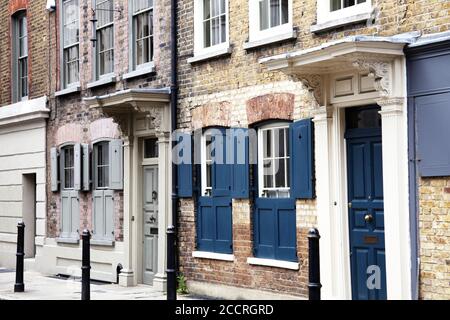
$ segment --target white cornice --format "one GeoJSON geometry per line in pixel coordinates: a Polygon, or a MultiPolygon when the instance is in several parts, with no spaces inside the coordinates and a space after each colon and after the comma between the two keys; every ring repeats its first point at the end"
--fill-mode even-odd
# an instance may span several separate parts
{"type": "Polygon", "coordinates": [[[7,126],[24,122],[32,121],[38,119],[44,119],[48,118],[50,110],[47,107],[47,97],[43,95],[43,97],[35,99],[20,102],[2,107],[0,107],[0,126],[7,126]]]}

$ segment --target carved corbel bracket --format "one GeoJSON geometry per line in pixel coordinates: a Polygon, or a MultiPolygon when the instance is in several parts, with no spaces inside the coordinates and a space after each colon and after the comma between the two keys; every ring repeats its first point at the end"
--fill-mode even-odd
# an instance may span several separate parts
{"type": "Polygon", "coordinates": [[[374,78],[375,87],[382,97],[390,96],[392,91],[392,62],[390,61],[383,60],[371,58],[370,59],[359,57],[353,62],[353,66],[361,72],[368,72],[370,77],[374,78]]]}
{"type": "Polygon", "coordinates": [[[321,106],[322,104],[322,76],[318,74],[292,74],[291,77],[296,81],[300,81],[308,91],[310,93],[311,97],[317,105],[317,106],[321,106]]]}

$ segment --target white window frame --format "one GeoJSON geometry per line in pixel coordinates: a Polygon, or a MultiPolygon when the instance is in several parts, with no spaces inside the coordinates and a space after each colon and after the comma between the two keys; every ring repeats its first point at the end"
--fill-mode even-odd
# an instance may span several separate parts
{"type": "Polygon", "coordinates": [[[211,174],[211,186],[207,186],[207,162],[210,161],[212,165],[212,159],[207,161],[206,156],[206,138],[208,134],[211,134],[211,131],[207,130],[202,134],[201,139],[201,196],[212,196],[212,171],[211,174]]]}
{"type": "Polygon", "coordinates": [[[372,0],[366,0],[366,2],[360,4],[356,4],[353,6],[341,9],[335,11],[331,11],[331,0],[317,0],[317,23],[320,24],[327,23],[332,21],[336,21],[336,24],[339,24],[338,21],[344,19],[356,16],[358,15],[370,13],[372,10],[372,0]]]}
{"type": "Polygon", "coordinates": [[[110,174],[111,160],[111,151],[110,153],[111,147],[110,145],[111,141],[109,140],[99,140],[101,141],[96,141],[93,145],[93,189],[96,190],[110,190],[111,180],[110,174]],[[108,168],[107,172],[108,172],[108,182],[105,186],[99,187],[98,164],[98,147],[101,143],[102,144],[106,145],[107,149],[108,157],[108,164],[106,165],[102,165],[102,167],[106,167],[108,168]]]}
{"type": "MultiPolygon", "coordinates": [[[[115,30],[114,11],[113,13],[113,19],[110,23],[103,25],[99,27],[97,22],[95,31],[96,35],[96,45],[93,51],[94,57],[93,62],[94,60],[94,65],[93,72],[95,80],[99,80],[107,78],[111,78],[114,74],[115,70],[115,55],[116,51],[115,44],[116,37],[115,36],[115,30]],[[113,58],[113,63],[111,72],[100,75],[99,67],[100,59],[99,60],[100,53],[99,51],[100,43],[98,35],[99,31],[110,27],[112,28],[113,40],[112,46],[113,58]]],[[[97,9],[98,2],[104,2],[107,0],[93,0],[93,8],[97,9]]],[[[113,4],[113,10],[114,8],[114,0],[112,0],[113,4]]],[[[98,12],[96,12],[96,16],[98,17],[98,12]]],[[[105,10],[101,12],[106,12],[105,10]]]]}
{"type": "Polygon", "coordinates": [[[200,56],[207,55],[215,53],[221,53],[224,51],[228,50],[229,46],[229,0],[225,0],[226,29],[226,38],[225,42],[221,43],[205,48],[203,39],[204,35],[203,28],[203,4],[204,0],[194,0],[194,56],[200,56]]]}
{"type": "Polygon", "coordinates": [[[60,150],[61,164],[61,190],[66,191],[75,190],[75,173],[76,175],[75,168],[75,145],[73,144],[66,144],[62,146],[61,146],[60,150]],[[65,163],[66,157],[65,153],[67,149],[72,149],[72,167],[68,167],[66,168],[65,163]],[[70,169],[71,169],[73,177],[72,180],[72,184],[70,187],[66,187],[66,182],[65,175],[66,169],[70,169]]]}
{"type": "Polygon", "coordinates": [[[129,37],[130,58],[129,67],[130,72],[140,70],[149,70],[149,71],[153,70],[154,64],[155,48],[156,50],[155,43],[155,31],[154,27],[155,9],[155,0],[153,0],[153,5],[134,14],[133,1],[129,1],[129,25],[131,37],[129,37]],[[137,63],[136,48],[136,32],[134,24],[135,17],[146,12],[151,12],[153,16],[153,32],[150,36],[152,39],[153,45],[153,49],[151,53],[151,59],[149,62],[138,65],[137,63]]]}
{"type": "MultiPolygon", "coordinates": [[[[258,129],[258,185],[258,197],[265,197],[265,190],[287,192],[290,196],[291,186],[292,181],[289,183],[290,187],[278,187],[264,188],[264,165],[263,158],[264,160],[263,151],[263,145],[264,141],[263,136],[263,132],[269,129],[286,129],[287,137],[285,140],[288,144],[284,147],[286,152],[286,146],[289,150],[289,155],[281,158],[287,159],[287,163],[288,165],[290,160],[292,149],[291,151],[288,140],[289,136],[289,122],[277,122],[268,125],[262,126],[258,129]]],[[[288,197],[266,197],[271,199],[284,198],[290,198],[288,197]]],[[[290,180],[290,176],[285,176],[285,178],[290,180]]],[[[274,156],[272,154],[272,159],[274,156]]],[[[289,173],[292,169],[291,167],[289,173]]]]}
{"type": "MultiPolygon", "coordinates": [[[[78,42],[65,46],[64,42],[64,28],[65,24],[64,17],[64,3],[69,0],[60,0],[60,31],[61,29],[60,36],[60,60],[61,68],[60,72],[61,80],[60,78],[61,84],[61,88],[65,89],[69,88],[78,87],[80,86],[80,38],[80,13],[78,10],[78,21],[79,35],[78,42]],[[64,55],[65,54],[65,50],[76,46],[78,46],[78,80],[74,82],[70,83],[66,83],[66,63],[64,55]]],[[[79,0],[77,6],[79,9],[79,0]]]]}
{"type": "Polygon", "coordinates": [[[29,42],[28,43],[29,35],[27,10],[21,10],[12,15],[12,32],[13,36],[12,47],[12,75],[13,79],[12,84],[12,97],[14,102],[27,101],[29,94],[29,56],[28,54],[29,50],[28,46],[29,42]],[[26,19],[26,29],[25,27],[26,35],[22,38],[26,38],[26,55],[20,56],[20,37],[19,32],[20,26],[19,26],[21,19],[26,19]],[[22,97],[22,93],[24,89],[22,86],[22,80],[20,77],[20,60],[26,60],[27,72],[26,91],[26,95],[22,97]]]}
{"type": "Polygon", "coordinates": [[[264,30],[260,30],[259,8],[259,4],[260,0],[249,0],[249,42],[253,42],[271,38],[278,36],[287,35],[292,37],[293,27],[293,7],[292,0],[288,0],[288,23],[283,24],[270,28],[264,30]]]}

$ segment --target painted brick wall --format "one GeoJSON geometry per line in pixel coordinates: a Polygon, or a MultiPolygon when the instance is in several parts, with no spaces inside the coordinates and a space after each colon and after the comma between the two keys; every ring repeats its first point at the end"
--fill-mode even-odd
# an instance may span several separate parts
{"type": "MultiPolygon", "coordinates": [[[[316,0],[293,0],[293,26],[297,28],[298,35],[297,39],[278,44],[273,44],[246,51],[242,46],[248,39],[248,1],[229,1],[229,20],[231,55],[192,64],[187,63],[187,59],[193,56],[194,43],[193,12],[194,0],[180,0],[178,9],[179,19],[178,23],[179,31],[178,45],[179,57],[180,102],[178,116],[179,126],[188,131],[206,124],[215,125],[248,126],[250,118],[259,116],[247,108],[248,102],[253,99],[261,99],[265,95],[293,93],[294,97],[294,108],[292,119],[299,119],[311,116],[314,109],[310,95],[298,81],[280,72],[268,72],[257,62],[260,58],[286,52],[310,48],[328,41],[354,35],[373,35],[386,36],[418,30],[425,34],[441,32],[450,30],[450,2],[442,0],[431,1],[419,0],[374,0],[374,9],[371,21],[342,27],[318,34],[312,34],[309,27],[316,22],[316,0]],[[219,112],[204,112],[205,109],[219,112]]],[[[306,231],[316,224],[315,210],[315,201],[297,204],[297,234],[299,243],[297,249],[301,266],[298,272],[279,270],[273,268],[248,266],[245,258],[251,256],[252,239],[251,222],[252,213],[249,205],[235,207],[233,228],[236,263],[200,260],[192,258],[191,252],[195,249],[195,206],[192,200],[182,200],[180,208],[180,224],[181,268],[188,279],[222,284],[264,289],[279,292],[305,295],[307,256],[306,231]],[[248,218],[240,222],[236,222],[236,215],[244,214],[248,218]]],[[[448,286],[448,262],[441,259],[435,272],[439,273],[438,277],[446,277],[448,286]],[[446,266],[447,273],[438,270],[446,266]]],[[[424,233],[434,233],[444,229],[435,223],[422,230],[422,242],[433,242],[431,238],[424,239],[424,233]]],[[[429,299],[433,284],[429,280],[421,282],[422,297],[429,299]]],[[[438,189],[436,197],[444,197],[443,191],[438,189]]],[[[276,109],[273,113],[283,114],[281,109],[276,109]]],[[[432,201],[429,205],[437,207],[437,202],[432,201]]],[[[440,252],[444,249],[442,244],[436,251],[440,252]]]]}
{"type": "MultiPolygon", "coordinates": [[[[107,118],[101,111],[88,108],[82,99],[86,97],[102,95],[129,88],[162,88],[170,85],[170,38],[168,17],[170,17],[170,1],[155,1],[154,16],[154,22],[155,52],[154,56],[155,72],[127,80],[123,80],[122,76],[129,71],[129,43],[130,27],[127,1],[114,1],[115,9],[122,9],[122,13],[114,12],[115,75],[116,79],[115,83],[90,89],[87,88],[87,83],[94,81],[92,66],[93,61],[92,32],[91,16],[92,0],[80,0],[80,76],[81,92],[55,97],[53,93],[61,89],[59,69],[59,50],[56,45],[59,41],[58,35],[60,34],[58,18],[59,12],[51,16],[52,50],[50,54],[53,67],[53,80],[51,89],[50,100],[51,115],[48,124],[48,136],[47,141],[48,149],[63,142],[57,140],[59,130],[65,126],[74,124],[79,125],[80,130],[75,138],[76,142],[91,143],[95,138],[98,130],[94,130],[91,125],[93,122],[107,118]]],[[[48,190],[47,237],[55,237],[59,234],[60,212],[60,194],[48,190]]],[[[87,228],[92,229],[92,192],[86,193],[80,192],[80,228],[87,228]]],[[[115,237],[117,241],[123,241],[123,192],[115,192],[115,237]]],[[[120,138],[122,134],[119,126],[117,133],[111,132],[120,138]]],[[[48,167],[48,175],[47,180],[50,184],[50,167],[48,167]]]]}

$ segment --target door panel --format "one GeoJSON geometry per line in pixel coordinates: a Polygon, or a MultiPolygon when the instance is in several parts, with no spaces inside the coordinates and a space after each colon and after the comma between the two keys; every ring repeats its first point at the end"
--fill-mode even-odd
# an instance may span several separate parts
{"type": "Polygon", "coordinates": [[[157,264],[158,232],[159,234],[158,225],[158,170],[157,166],[144,166],[143,169],[143,243],[143,283],[146,284],[152,285],[154,276],[157,271],[157,264]]]}
{"type": "Polygon", "coordinates": [[[349,212],[350,243],[353,299],[361,300],[386,299],[385,257],[384,224],[383,182],[382,167],[382,153],[381,130],[372,130],[370,135],[366,129],[362,135],[357,134],[360,129],[353,129],[350,134],[346,134],[347,142],[348,190],[349,212]],[[373,272],[372,266],[380,268],[373,272]],[[375,279],[380,279],[377,287],[375,279]],[[375,273],[377,278],[371,277],[375,273]]]}

